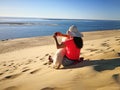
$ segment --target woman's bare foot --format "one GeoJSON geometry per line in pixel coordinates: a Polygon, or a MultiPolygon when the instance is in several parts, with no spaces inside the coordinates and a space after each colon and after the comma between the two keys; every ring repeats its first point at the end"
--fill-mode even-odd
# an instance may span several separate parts
{"type": "Polygon", "coordinates": [[[60,64],[59,66],[53,66],[54,69],[59,69],[60,68],[60,64]]]}
{"type": "MultiPolygon", "coordinates": [[[[53,63],[53,60],[51,56],[49,55],[48,59],[49,61],[49,65],[53,63]]],[[[59,69],[60,67],[60,63],[58,66],[54,65],[53,68],[55,69],[59,69]]]]}
{"type": "Polygon", "coordinates": [[[49,62],[53,63],[53,60],[51,56],[50,57],[50,54],[48,58],[49,62]]]}

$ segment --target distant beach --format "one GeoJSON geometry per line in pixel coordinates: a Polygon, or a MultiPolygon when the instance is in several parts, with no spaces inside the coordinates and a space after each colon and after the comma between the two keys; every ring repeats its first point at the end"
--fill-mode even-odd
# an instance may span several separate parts
{"type": "Polygon", "coordinates": [[[47,18],[49,19],[41,18],[12,18],[0,17],[0,40],[5,40],[19,38],[35,37],[40,36],[49,36],[53,34],[53,33],[57,31],[62,31],[60,32],[65,33],[67,29],[68,29],[70,25],[74,25],[73,24],[77,26],[80,32],[95,31],[109,30],[113,30],[120,29],[120,21],[110,20],[96,20],[74,19],[51,19],[47,18]]]}

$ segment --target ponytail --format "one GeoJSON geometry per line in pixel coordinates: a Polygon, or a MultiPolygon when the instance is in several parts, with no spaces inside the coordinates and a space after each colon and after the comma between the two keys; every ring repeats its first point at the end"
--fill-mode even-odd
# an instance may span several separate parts
{"type": "Polygon", "coordinates": [[[83,46],[83,41],[81,37],[75,37],[73,38],[74,42],[78,48],[82,48],[83,46]]]}

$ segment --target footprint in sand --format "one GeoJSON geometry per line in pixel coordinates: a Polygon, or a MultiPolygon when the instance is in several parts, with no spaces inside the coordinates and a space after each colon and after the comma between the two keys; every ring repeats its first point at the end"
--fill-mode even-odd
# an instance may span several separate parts
{"type": "Polygon", "coordinates": [[[119,44],[117,45],[120,45],[120,41],[118,42],[119,44]]]}
{"type": "Polygon", "coordinates": [[[120,37],[114,37],[116,38],[120,38],[120,37]]]}
{"type": "Polygon", "coordinates": [[[106,49],[107,50],[112,48],[108,46],[106,49]]]}
{"type": "Polygon", "coordinates": [[[5,73],[5,72],[12,73],[18,68],[15,66],[8,65],[7,67],[3,68],[2,72],[5,73]]]}
{"type": "Polygon", "coordinates": [[[17,77],[21,75],[21,73],[17,74],[15,74],[6,76],[2,79],[0,81],[4,80],[17,78],[17,77]]]}
{"type": "Polygon", "coordinates": [[[0,75],[1,75],[5,74],[1,72],[0,75]]]}
{"type": "Polygon", "coordinates": [[[1,66],[12,66],[14,64],[14,60],[11,60],[7,62],[4,61],[0,63],[1,66]]]}
{"type": "Polygon", "coordinates": [[[16,66],[17,68],[17,66],[19,67],[24,64],[17,63],[16,66]]]}
{"type": "Polygon", "coordinates": [[[9,71],[9,69],[6,69],[1,72],[4,73],[5,73],[9,71]]]}
{"type": "Polygon", "coordinates": [[[119,55],[117,56],[120,56],[120,52],[116,53],[119,55]]]}
{"type": "Polygon", "coordinates": [[[7,64],[5,63],[0,64],[3,66],[7,66],[7,64]]]}
{"type": "Polygon", "coordinates": [[[40,60],[43,60],[45,58],[40,58],[40,60]]]}
{"type": "Polygon", "coordinates": [[[9,63],[11,64],[7,65],[9,67],[14,65],[14,63],[9,63]]]}
{"type": "Polygon", "coordinates": [[[18,67],[14,65],[13,67],[16,71],[17,68],[18,67]]]}
{"type": "Polygon", "coordinates": [[[120,74],[115,74],[112,76],[115,81],[120,84],[120,74]]]}
{"type": "Polygon", "coordinates": [[[30,70],[28,67],[23,67],[22,70],[23,68],[22,72],[26,72],[30,70]]]}
{"type": "Polygon", "coordinates": [[[106,42],[111,41],[109,40],[105,40],[107,41],[103,41],[106,42]]]}
{"type": "Polygon", "coordinates": [[[44,64],[43,62],[43,65],[47,65],[48,63],[49,62],[45,62],[44,64]]]}
{"type": "Polygon", "coordinates": [[[101,46],[108,47],[109,47],[109,44],[107,43],[101,43],[101,46]]]}
{"type": "Polygon", "coordinates": [[[116,39],[116,41],[120,41],[120,39],[116,39]]]}
{"type": "Polygon", "coordinates": [[[34,57],[37,58],[39,58],[39,56],[34,57]]]}
{"type": "Polygon", "coordinates": [[[30,74],[34,74],[38,72],[38,71],[42,69],[37,69],[32,71],[31,70],[30,74]]]}
{"type": "Polygon", "coordinates": [[[30,70],[31,69],[26,69],[21,72],[26,72],[30,70]]]}
{"type": "Polygon", "coordinates": [[[30,64],[33,60],[32,59],[28,59],[26,63],[25,61],[25,65],[26,65],[30,64]]]}
{"type": "Polygon", "coordinates": [[[41,60],[45,59],[46,56],[49,56],[49,54],[44,54],[46,55],[39,59],[41,60]]]}
{"type": "Polygon", "coordinates": [[[9,79],[13,79],[21,75],[21,73],[12,75],[10,75],[3,78],[9,79]]]}
{"type": "Polygon", "coordinates": [[[120,38],[116,38],[115,41],[119,43],[117,44],[120,45],[120,38]]]}
{"type": "Polygon", "coordinates": [[[49,54],[45,54],[45,56],[49,56],[49,54]]]}

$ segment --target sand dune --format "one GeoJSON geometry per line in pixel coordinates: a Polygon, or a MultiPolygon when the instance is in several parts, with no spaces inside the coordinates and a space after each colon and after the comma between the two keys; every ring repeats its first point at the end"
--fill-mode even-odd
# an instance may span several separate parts
{"type": "Polygon", "coordinates": [[[52,64],[48,63],[48,56],[51,55],[53,56],[56,50],[55,44],[51,36],[45,37],[28,38],[22,39],[17,39],[4,41],[0,41],[0,90],[120,90],[120,35],[120,30],[112,30],[108,31],[88,32],[83,32],[84,36],[84,47],[81,52],[81,56],[85,58],[86,59],[82,62],[78,64],[67,67],[62,67],[58,70],[56,70],[52,68],[52,64]]]}

